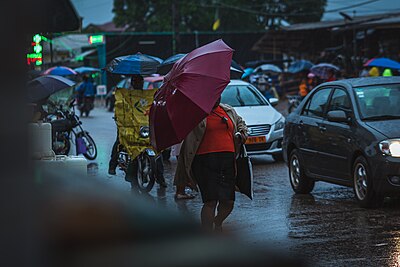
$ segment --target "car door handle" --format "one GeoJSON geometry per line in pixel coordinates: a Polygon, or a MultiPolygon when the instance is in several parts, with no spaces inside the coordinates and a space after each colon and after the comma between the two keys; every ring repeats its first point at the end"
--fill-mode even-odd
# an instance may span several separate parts
{"type": "Polygon", "coordinates": [[[319,127],[319,128],[321,132],[325,132],[326,131],[326,127],[322,125],[320,126],[319,127]]]}

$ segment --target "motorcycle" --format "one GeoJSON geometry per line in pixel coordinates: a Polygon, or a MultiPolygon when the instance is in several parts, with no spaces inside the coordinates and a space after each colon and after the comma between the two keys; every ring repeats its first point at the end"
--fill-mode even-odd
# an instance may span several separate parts
{"type": "MultiPolygon", "coordinates": [[[[132,159],[129,154],[125,147],[121,143],[118,146],[118,168],[126,173],[126,180],[130,182],[133,188],[138,188],[142,192],[150,192],[152,189],[155,183],[157,175],[157,171],[156,162],[159,158],[153,150],[149,148],[145,148],[136,158],[132,159]],[[133,173],[129,173],[128,168],[132,168],[133,173]]],[[[149,126],[141,126],[139,133],[140,137],[144,139],[149,139],[149,126]]]]}
{"type": "Polygon", "coordinates": [[[52,127],[52,136],[53,134],[52,143],[53,151],[58,155],[68,155],[70,151],[71,147],[71,140],[73,140],[76,146],[76,154],[82,154],[89,160],[94,160],[97,156],[97,148],[95,143],[93,139],[89,134],[89,133],[82,128],[82,123],[79,119],[79,117],[75,114],[73,101],[69,106],[70,110],[64,110],[62,106],[61,106],[55,110],[54,114],[48,114],[47,121],[51,123],[52,127]]]}
{"type": "Polygon", "coordinates": [[[83,97],[81,101],[82,102],[79,107],[81,117],[85,114],[87,118],[89,116],[90,112],[94,107],[94,97],[83,97]]]}
{"type": "Polygon", "coordinates": [[[288,113],[290,113],[294,111],[299,105],[301,103],[302,97],[297,95],[290,95],[286,96],[288,100],[288,113]]]}

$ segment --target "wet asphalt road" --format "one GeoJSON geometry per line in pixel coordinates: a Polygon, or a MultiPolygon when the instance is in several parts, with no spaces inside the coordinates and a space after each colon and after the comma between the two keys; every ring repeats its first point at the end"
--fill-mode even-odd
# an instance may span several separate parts
{"type": "MultiPolygon", "coordinates": [[[[400,266],[400,200],[394,199],[386,199],[383,207],[373,210],[360,209],[355,203],[352,189],[323,183],[317,183],[311,195],[294,195],[290,186],[287,167],[284,163],[277,163],[269,156],[257,156],[252,158],[255,184],[254,201],[237,193],[235,208],[233,212],[226,222],[225,230],[229,233],[238,237],[244,241],[262,246],[271,246],[280,248],[288,252],[298,252],[311,262],[313,266],[400,266]]],[[[90,132],[97,144],[99,153],[97,159],[89,164],[88,169],[92,178],[97,179],[121,191],[130,191],[130,184],[124,181],[122,172],[118,170],[116,176],[107,175],[108,162],[111,148],[116,136],[116,128],[112,118],[113,114],[99,108],[94,110],[89,118],[82,118],[84,128],[90,132]]],[[[168,185],[166,190],[158,188],[157,184],[150,193],[148,199],[158,205],[187,214],[198,218],[202,203],[199,196],[192,200],[174,201],[173,175],[176,167],[176,161],[173,157],[169,162],[165,162],[165,175],[168,185]]]]}

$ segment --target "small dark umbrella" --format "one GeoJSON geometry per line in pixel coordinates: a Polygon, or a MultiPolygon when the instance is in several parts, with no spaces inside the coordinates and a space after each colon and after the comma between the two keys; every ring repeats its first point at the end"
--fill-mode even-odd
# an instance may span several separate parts
{"type": "Polygon", "coordinates": [[[176,62],[186,55],[181,53],[182,54],[176,54],[164,60],[158,67],[157,73],[161,74],[162,75],[166,75],[172,68],[172,67],[174,64],[176,62]]]}
{"type": "Polygon", "coordinates": [[[35,79],[29,82],[27,86],[28,88],[28,98],[29,102],[36,102],[44,99],[57,92],[69,87],[75,86],[75,82],[60,76],[52,75],[48,75],[46,76],[42,76],[35,79]]]}
{"type": "Polygon", "coordinates": [[[310,70],[314,65],[310,61],[304,60],[299,60],[294,62],[289,66],[288,71],[290,73],[297,73],[306,70],[310,70]]]}

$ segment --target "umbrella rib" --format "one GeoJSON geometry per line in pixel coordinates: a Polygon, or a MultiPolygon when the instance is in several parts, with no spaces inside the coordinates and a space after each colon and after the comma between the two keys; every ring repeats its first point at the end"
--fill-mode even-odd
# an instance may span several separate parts
{"type": "MultiPolygon", "coordinates": [[[[201,74],[194,72],[184,72],[179,75],[180,77],[188,75],[193,76],[195,76],[207,78],[213,78],[219,80],[226,80],[226,79],[222,77],[222,78],[219,76],[215,76],[207,74],[208,75],[202,74],[201,74]]],[[[227,73],[227,77],[231,76],[230,75],[230,69],[227,73]]]]}

